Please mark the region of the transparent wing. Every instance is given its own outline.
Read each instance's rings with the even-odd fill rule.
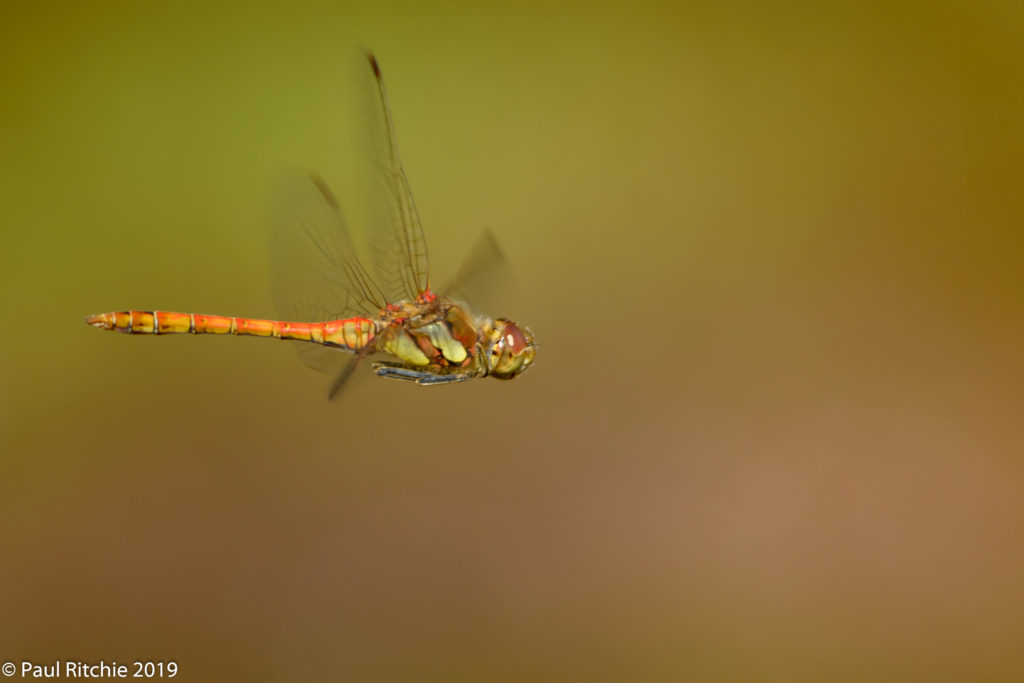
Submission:
[[[361,80],[364,124],[359,144],[365,161],[363,173],[367,188],[364,199],[368,204],[364,209],[366,244],[378,283],[389,302],[414,298],[429,288],[429,256],[419,217],[399,154],[388,98],[378,62],[372,54],[366,52]]]
[[[357,98],[362,105],[358,147],[363,159],[359,167],[360,183],[357,208],[361,208],[354,232],[349,230],[338,202],[319,176],[285,182],[285,199],[274,223],[270,241],[274,295],[281,319],[314,322],[372,315],[393,301],[412,299],[429,287],[429,260],[423,232],[398,151],[387,95],[377,60],[368,51],[362,55]],[[307,343],[295,345],[305,363],[321,371],[337,373],[351,356],[342,352]],[[372,274],[363,264],[372,266]]]
[[[517,288],[514,276],[505,256],[492,232],[485,228],[464,260],[454,279],[442,290],[442,294],[465,302],[478,312],[495,315],[499,312],[496,306],[509,303]]]
[[[383,307],[383,296],[358,259],[347,227],[336,199],[322,179],[315,176],[290,178],[284,184],[284,196],[272,226],[270,238],[272,286],[280,319],[299,322],[319,322],[373,314]],[[326,372],[335,372],[351,357],[344,352],[308,343],[296,343],[296,348],[307,365]]]

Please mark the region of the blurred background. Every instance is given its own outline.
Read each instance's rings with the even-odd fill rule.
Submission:
[[[6,5],[0,12],[0,204],[2,208],[0,392],[0,660],[177,660],[184,681],[708,681],[1021,680],[1024,631],[1024,231],[1024,13],[1018,3],[640,2],[487,8],[474,3],[92,3]],[[335,403],[325,400],[329,377],[305,369],[287,343],[246,338],[128,337],[87,328],[85,314],[133,308],[273,317],[265,230],[276,178],[286,168],[316,169],[346,197],[350,62],[356,45],[372,47],[384,68],[406,168],[426,227],[436,279],[451,275],[484,226],[501,240],[520,285],[501,314],[531,326],[541,344],[534,369],[519,379],[426,389],[373,378],[367,368]]]

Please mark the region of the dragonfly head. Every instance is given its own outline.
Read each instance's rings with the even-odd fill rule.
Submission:
[[[528,328],[520,326],[508,319],[498,318],[486,326],[485,337],[486,351],[488,355],[489,374],[498,379],[512,379],[526,370],[534,360],[535,350],[532,334]]]

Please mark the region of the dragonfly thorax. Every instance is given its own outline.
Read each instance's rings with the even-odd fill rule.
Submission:
[[[429,299],[397,302],[382,310],[378,326],[381,331],[378,349],[395,356],[403,362],[413,366],[433,366],[439,369],[467,366],[472,360],[480,337],[473,319],[457,302],[432,295]]]
[[[461,303],[445,297],[433,297],[428,300],[406,301],[391,305],[383,310],[378,324],[380,331],[377,341],[377,350],[390,354],[406,365],[432,372],[511,379],[525,371],[533,361],[535,353],[531,331],[505,318],[493,319],[475,317]]]

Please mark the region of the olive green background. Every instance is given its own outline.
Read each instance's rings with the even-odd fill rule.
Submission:
[[[495,6],[456,4],[29,3],[0,10],[0,226],[0,451],[0,660],[176,660],[186,681],[992,681],[1024,678],[1024,306],[1024,14],[1017,3],[904,3],[649,3]],[[129,307],[273,317],[265,229],[276,177],[285,169],[315,168],[345,193],[349,63],[356,45],[373,47],[385,71],[406,168],[427,230],[436,277],[450,275],[484,226],[500,238],[519,282],[502,311],[532,328],[541,344],[535,367],[520,379],[424,389],[360,374],[338,402],[324,400],[328,378],[305,369],[281,341],[206,337],[127,337],[87,328],[83,315]]]

